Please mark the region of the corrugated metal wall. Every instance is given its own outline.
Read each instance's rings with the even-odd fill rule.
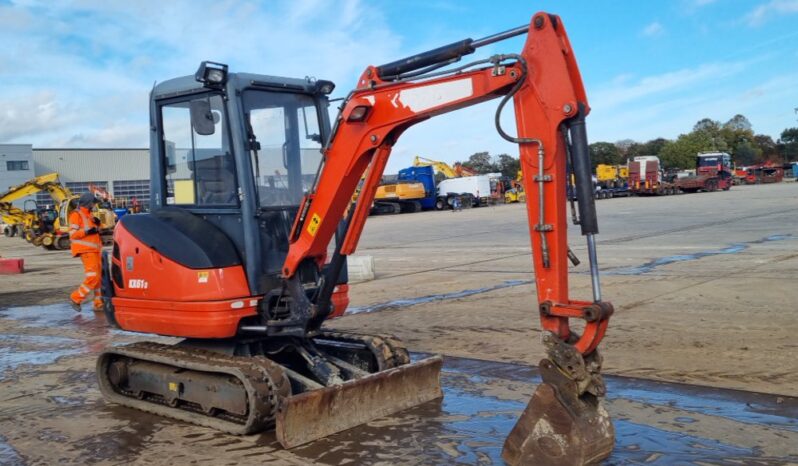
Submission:
[[[31,158],[31,144],[0,144],[0,195],[6,192],[9,187],[21,184],[34,177],[34,164]],[[25,198],[14,202],[14,205],[20,208],[24,207]],[[24,169],[19,166],[21,162],[27,163],[27,169]]]
[[[113,181],[132,180],[149,180],[149,149],[41,149],[33,148],[34,169],[37,176],[48,173],[55,172],[59,173],[61,182],[106,181],[111,188]]]

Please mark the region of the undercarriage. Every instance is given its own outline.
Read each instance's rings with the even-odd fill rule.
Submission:
[[[350,407],[327,402],[342,393],[359,404],[356,409],[370,417],[387,415],[442,396],[438,376],[442,359],[435,357],[410,365],[410,356],[403,344],[394,337],[331,331],[322,331],[312,339],[270,337],[216,341],[187,339],[175,345],[141,342],[109,349],[98,358],[97,371],[101,390],[106,399],[125,406],[238,435],[253,434],[277,426],[278,438],[285,447],[292,447],[359,424]],[[386,399],[380,389],[388,380],[402,378],[408,390]],[[315,407],[321,398],[328,405],[324,414]],[[312,419],[315,431],[306,429]]]

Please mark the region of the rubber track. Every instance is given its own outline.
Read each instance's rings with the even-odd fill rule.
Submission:
[[[290,381],[279,365],[264,356],[240,357],[196,348],[161,344],[152,342],[141,342],[110,349],[98,357],[97,372],[100,388],[107,401],[142,411],[238,435],[251,434],[273,427],[276,416],[282,399],[291,396]],[[179,368],[232,375],[242,382],[251,401],[249,402],[250,412],[246,418],[230,415],[210,416],[198,409],[186,405],[176,408],[169,406],[165,400],[156,399],[140,400],[130,393],[114,388],[106,377],[105,360],[113,355],[159,363]],[[351,332],[323,331],[319,338],[364,344],[376,359],[379,372],[410,363],[409,353],[400,340],[390,335],[374,335]]]
[[[243,358],[195,348],[165,345],[151,342],[142,342],[110,349],[98,357],[97,370],[100,387],[106,400],[143,411],[203,426],[238,435],[254,433],[272,426],[282,397],[290,396],[290,384],[287,377],[278,365],[263,357]],[[126,393],[114,388],[107,378],[104,362],[113,355],[117,355],[134,359],[159,363],[175,367],[207,372],[216,372],[232,375],[241,381],[247,392],[249,400],[249,412],[246,418],[235,416],[210,416],[200,410],[188,407],[174,408],[167,405],[164,401],[155,399],[145,400],[133,398],[131,393]]]
[[[348,342],[355,342],[364,344],[371,352],[376,359],[378,364],[378,370],[382,371],[410,363],[409,353],[403,343],[397,337],[390,335],[384,335],[364,334],[355,332],[328,330],[323,330],[319,337],[326,339]]]

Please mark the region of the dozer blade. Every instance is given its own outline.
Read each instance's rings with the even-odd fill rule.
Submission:
[[[545,381],[539,385],[527,407],[505,441],[501,457],[510,465],[553,465],[562,466],[595,464],[609,457],[612,451],[615,439],[614,429],[607,412],[601,403],[599,398],[589,394],[577,395],[575,384],[567,380],[561,375],[553,377],[561,379],[552,383],[551,377],[547,377],[546,371],[558,371],[550,361],[543,360],[540,367]]]
[[[276,437],[284,448],[292,448],[371,421],[442,397],[440,375],[443,358],[436,356],[414,363],[386,370],[338,385],[310,391],[288,398],[279,409],[276,422]]]

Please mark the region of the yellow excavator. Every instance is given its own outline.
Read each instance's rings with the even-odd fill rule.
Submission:
[[[515,179],[509,181],[509,188],[505,190],[504,196],[505,198],[505,203],[511,203],[526,202],[526,196],[523,185],[523,175],[522,170],[518,169],[517,175]]]
[[[467,176],[475,176],[479,174],[477,172],[464,166],[459,162],[457,162],[452,166],[444,162],[434,160],[418,156],[414,158],[413,166],[417,167],[426,166],[432,166],[437,171],[443,174],[447,178],[457,178]]]
[[[23,239],[37,246],[42,246],[48,249],[69,249],[68,222],[68,216],[77,205],[78,196],[71,193],[69,189],[59,183],[57,173],[51,173],[46,175],[39,176],[17,186],[12,187],[0,196],[0,213],[6,226],[3,232],[8,236],[20,235]],[[41,192],[47,192],[53,200],[54,209],[40,209],[37,204],[33,209],[21,209],[14,207],[12,203],[17,200],[34,195]],[[94,214],[101,220],[100,232],[104,242],[111,242],[116,219],[114,213],[106,209],[98,209]]]

